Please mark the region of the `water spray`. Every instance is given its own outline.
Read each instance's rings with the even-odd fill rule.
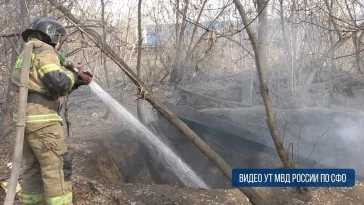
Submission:
[[[184,161],[157,136],[154,134],[146,127],[136,118],[114,99],[95,82],[93,80],[89,85],[90,90],[95,94],[122,120],[126,121],[138,129],[139,133],[137,135],[141,141],[147,145],[151,149],[149,150],[155,151],[158,159],[171,170],[172,170],[182,183],[187,186],[205,188],[209,188],[206,184]]]
[[[154,134],[147,128],[136,118],[122,106],[105,91],[93,80],[89,85],[90,90],[100,98],[110,109],[114,111],[121,120],[126,120],[140,131],[140,134],[137,134],[141,141],[147,145],[151,150],[157,152],[157,158],[165,165],[171,170],[173,171],[178,178],[184,185],[193,187],[208,188],[206,184],[191,168],[158,137]],[[78,69],[72,62],[67,60],[62,54],[58,53],[61,65],[65,67],[73,72],[78,73]]]

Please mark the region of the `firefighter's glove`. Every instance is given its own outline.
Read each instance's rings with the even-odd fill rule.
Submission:
[[[79,70],[76,74],[76,80],[72,89],[72,90],[76,90],[77,89],[81,86],[84,85],[89,85],[87,84],[91,83],[93,76],[90,72],[86,71],[83,70],[83,68],[79,68]]]
[[[79,70],[77,74],[77,78],[76,83],[80,85],[89,85],[87,84],[91,83],[93,76],[90,72],[86,71],[83,70],[83,68],[79,68]]]

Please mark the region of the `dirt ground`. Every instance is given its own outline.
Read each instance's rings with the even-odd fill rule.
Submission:
[[[71,136],[67,138],[69,150],[74,158],[74,172],[73,176],[74,198],[74,204],[78,205],[89,204],[158,205],[218,205],[244,205],[250,204],[247,198],[239,190],[233,189],[228,190],[216,189],[207,190],[195,188],[164,184],[156,184],[150,179],[148,170],[140,170],[138,175],[131,175],[126,168],[122,173],[114,164],[122,164],[127,161],[129,157],[136,154],[140,148],[137,142],[131,138],[125,130],[131,129],[128,124],[120,120],[112,112],[107,119],[102,119],[107,109],[97,99],[88,94],[80,95],[76,94],[71,100],[70,104]],[[354,188],[340,188],[310,189],[302,194],[298,193],[296,189],[266,188],[256,189],[269,204],[286,205],[357,205],[364,204],[364,186],[362,182],[358,182]],[[6,181],[10,175],[10,170],[6,165],[11,159],[12,142],[11,136],[0,140],[0,181]],[[135,103],[134,88],[132,88],[120,100],[126,108],[135,114]],[[104,158],[101,153],[108,153],[104,156],[109,156],[113,153],[108,150],[111,144],[120,143],[118,156]],[[0,202],[3,201],[5,195],[4,190],[0,189]],[[119,133],[112,141],[110,132]],[[123,141],[114,141],[119,136]]]

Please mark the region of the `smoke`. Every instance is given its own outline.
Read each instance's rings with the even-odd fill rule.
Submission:
[[[351,114],[344,111],[340,112],[326,109],[321,109],[315,109],[308,111],[304,111],[300,111],[292,118],[291,125],[296,131],[300,125],[302,129],[299,145],[300,149],[299,154],[302,157],[317,161],[316,168],[352,168],[356,170],[357,177],[364,178],[364,169],[362,157],[364,154],[362,147],[364,144],[363,132],[364,134],[364,116],[352,113]],[[294,132],[290,132],[287,140],[296,139],[294,146],[298,147],[298,131]],[[294,149],[297,155],[297,149]]]
[[[364,144],[364,116],[353,113],[349,113],[344,110],[340,112],[323,108],[305,108],[301,109],[285,110],[284,112],[277,109],[276,110],[279,115],[277,119],[281,129],[281,137],[285,134],[284,143],[286,148],[290,147],[289,152],[292,152],[292,142],[293,146],[294,159],[301,167],[312,168],[310,167],[321,168],[352,168],[356,170],[357,177],[364,178],[364,164],[362,158],[364,151],[362,148]],[[251,139],[261,144],[261,146],[265,145],[274,148],[273,142],[266,124],[264,121],[265,117],[265,111],[263,105],[254,107],[237,109],[220,109],[218,113],[212,113],[212,110],[202,110],[202,112],[214,114],[218,114],[219,118],[224,118],[234,123],[239,122],[241,129],[249,131],[256,136]],[[255,156],[255,160],[264,160],[264,157]],[[244,134],[243,138],[250,138],[251,136]],[[312,161],[306,162],[302,161],[307,158]],[[285,122],[289,122],[288,123],[283,133]],[[301,158],[298,162],[297,155]],[[265,153],[265,150],[260,151]]]
[[[346,116],[338,116],[334,118],[334,122],[337,123],[337,127],[334,129],[334,133],[337,139],[332,141],[332,142],[338,150],[343,156],[343,161],[339,161],[336,163],[340,164],[341,163],[347,167],[356,169],[357,173],[364,177],[364,163],[362,159],[364,155],[364,148],[363,150],[364,142],[364,135],[363,137],[364,129],[364,117],[358,116],[352,116],[354,117]]]

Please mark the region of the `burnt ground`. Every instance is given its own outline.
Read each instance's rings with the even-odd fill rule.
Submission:
[[[74,204],[129,204],[133,205],[154,204],[186,205],[193,204],[209,205],[216,204],[250,204],[246,197],[236,189],[220,188],[227,180],[223,178],[215,166],[207,160],[191,164],[198,174],[207,173],[209,175],[201,177],[211,183],[215,188],[207,190],[182,186],[173,174],[149,154],[146,147],[138,141],[132,132],[134,128],[124,121],[120,120],[112,112],[106,120],[102,117],[108,109],[97,99],[84,90],[84,94],[76,93],[72,98],[70,104],[71,136],[67,138],[69,150],[74,158],[74,173],[73,177],[74,195]],[[364,204],[364,184],[358,181],[354,188],[339,188],[311,189],[303,194],[299,194],[296,189],[266,188],[256,189],[269,204],[285,205],[298,204],[327,205]],[[10,134],[0,142],[0,179],[6,181],[11,172],[6,166],[11,158],[12,142]],[[129,110],[135,115],[135,102],[134,87],[124,91],[122,100],[116,92],[115,97]],[[241,152],[231,155],[227,154],[225,157],[239,156],[235,163],[246,164],[257,160],[255,153],[251,150],[241,150]],[[272,162],[278,160],[274,157],[260,155],[260,166],[266,164],[277,165]],[[220,147],[218,142],[211,140],[206,142],[221,154],[227,151]],[[183,149],[190,149],[195,151],[180,154],[189,157],[193,154],[198,155],[197,151],[185,143]],[[4,190],[0,189],[0,202],[4,195]],[[204,156],[198,156],[195,160],[202,160]],[[153,119],[153,115],[147,113],[149,119]],[[259,166],[252,163],[253,168]],[[194,157],[188,161],[195,161]],[[208,136],[203,139],[208,140]]]

